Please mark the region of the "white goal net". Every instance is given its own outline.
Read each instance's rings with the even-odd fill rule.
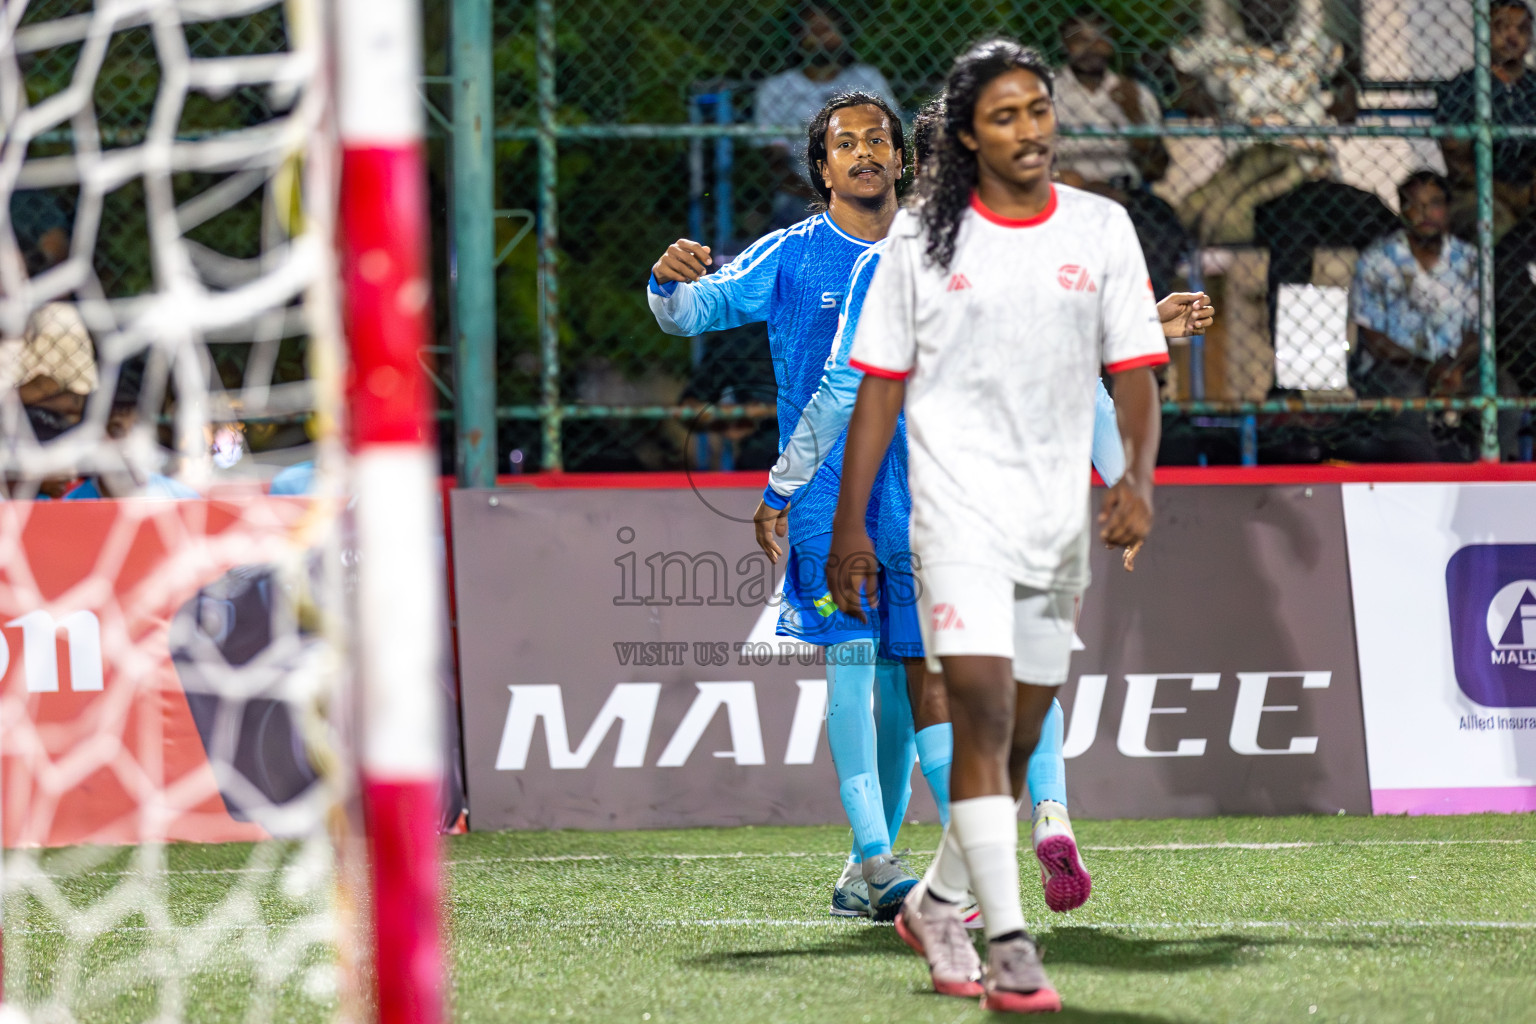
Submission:
[[[332,86],[333,12],[316,0],[4,0],[0,8],[0,708],[0,819],[3,823],[4,1011],[39,1021],[307,1020],[392,1015],[372,995],[363,798],[368,767],[360,764],[357,602],[348,483],[354,460],[343,441],[347,363],[337,205],[343,163]]]

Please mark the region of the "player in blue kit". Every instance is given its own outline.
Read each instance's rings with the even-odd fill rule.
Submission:
[[[727,266],[711,275],[712,252],[695,241],[680,239],[654,264],[646,298],[663,331],[684,337],[765,320],[778,387],[778,415],[781,443],[795,432],[802,410],[818,388],[837,328],[839,311],[854,263],[886,233],[897,212],[896,185],[902,174],[905,148],[900,117],[876,96],[855,92],[832,99],[808,125],[807,170],[827,209],[800,223],[762,237]],[[916,880],[891,850],[905,808],[915,751],[901,657],[922,647],[916,622],[885,622],[881,630],[833,608],[824,570],[839,481],[827,473],[800,490],[786,520],[792,540],[778,632],[827,647],[828,739],[839,777],[840,795],[854,830],[855,850],[843,884],[835,890],[832,912],[849,916],[892,916]],[[910,607],[914,586],[909,574],[891,573],[882,578],[891,598],[880,607]],[[870,718],[870,700],[879,686],[882,723],[878,735]]]
[[[837,335],[820,388],[804,410],[773,471],[755,522],[759,544],[774,557],[778,551],[773,536],[782,536],[787,524],[783,510],[796,500],[802,488],[822,475],[840,479],[842,446],[862,372],[849,366],[848,358],[865,295],[883,250],[884,242],[872,246],[857,260],[849,283]],[[1061,705],[1054,701],[1043,725],[1041,740],[1027,765],[1027,786],[1031,797],[1033,846],[1040,864],[1047,905],[1060,913],[1083,905],[1091,890],[1091,879],[1080,858],[1067,814],[1062,751],[1063,723]],[[906,662],[919,756],[943,823],[948,824],[948,768],[952,755],[952,735],[941,675],[924,672],[920,650]],[[910,567],[908,540],[911,501],[906,485],[906,449],[904,424],[898,422],[896,436],[876,477],[870,505],[876,555],[882,566]],[[1097,388],[1092,461],[1107,485],[1113,486],[1124,473],[1125,464],[1113,402],[1100,381]],[[1204,293],[1174,293],[1157,305],[1166,336],[1203,332],[1215,315]],[[934,129],[944,116],[941,98],[925,106],[915,120],[911,139],[916,172],[921,173]],[[917,614],[912,606],[901,609],[880,608],[883,617]]]

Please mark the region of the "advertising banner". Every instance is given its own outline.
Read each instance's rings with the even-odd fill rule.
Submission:
[[[1373,807],[1377,813],[1450,813],[1536,810],[1536,513],[1536,483],[1433,484],[1344,484],[1344,498]]]
[[[1094,545],[1094,582],[1084,600],[1078,628],[1086,649],[1075,656],[1063,703],[1068,713],[1068,788],[1075,815],[1097,817],[1188,817],[1225,814],[1369,813],[1369,800],[1340,494],[1336,485],[1162,487],[1156,494],[1156,526],[1132,573],[1123,572],[1118,554]]]
[[[175,655],[214,635],[250,637],[246,622],[269,616],[258,569],[287,553],[308,512],[303,501],[258,499],[235,506],[212,501],[0,502],[0,542],[9,554],[0,563],[0,750],[3,754],[5,846],[49,846],[80,843],[137,843],[150,839],[213,842],[262,839],[269,833],[257,820],[305,801],[317,777],[307,763],[293,754],[295,726],[283,711],[287,703],[270,699],[294,665],[284,661],[267,664],[270,686],[245,693],[251,714],[232,720],[207,683],[208,660]],[[220,721],[245,734],[239,750],[217,774],[207,752]],[[284,740],[286,757],[259,757],[278,739]],[[254,734],[247,728],[256,717],[262,727]],[[225,575],[246,566],[245,577]]]
[[[461,683],[472,828],[622,828],[843,821],[824,735],[826,684],[818,649],[774,635],[781,574],[755,546],[750,518],[760,492],[754,489],[524,490],[454,491],[452,505]],[[1366,812],[1369,806],[1338,487],[1162,488],[1157,531],[1128,575],[1115,552],[1094,550],[1095,583],[1085,596],[1071,681],[1060,694],[1067,716],[1068,789],[1075,815],[1095,817],[1159,817],[1231,813]],[[909,817],[932,821],[936,815],[919,776]]]
[[[245,491],[226,501],[158,500],[0,503],[0,657],[0,745],[5,845],[128,844],[150,840],[224,842],[303,834],[329,809],[335,796],[321,784],[316,764],[335,763],[341,752],[313,749],[313,743],[332,739],[327,723],[315,721],[313,687],[329,654],[316,601],[319,564],[304,554],[317,527],[328,523],[306,498],[275,498]],[[454,827],[465,813],[456,716],[445,714],[444,827]],[[452,670],[446,639],[440,681],[445,707],[454,702]],[[440,623],[421,625],[448,633],[446,614]],[[343,552],[344,573],[356,561]]]

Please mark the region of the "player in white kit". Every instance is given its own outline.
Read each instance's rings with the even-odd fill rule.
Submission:
[[[947,113],[933,172],[923,176],[916,208],[898,213],[863,307],[849,362],[865,372],[850,423],[828,572],[839,607],[856,613],[860,594],[872,594],[874,561],[864,526],[867,495],[903,407],[908,428],[913,552],[917,559],[925,649],[942,664],[954,730],[950,824],[938,856],[896,919],[901,937],[928,959],[937,991],[979,996],[988,1010],[1027,1012],[1060,1009],[1020,907],[1017,818],[1023,773],[1056,690],[1066,680],[1076,608],[1088,581],[1089,495],[1095,376],[1102,368],[1111,376],[1127,471],[1107,494],[1097,532],[1110,547],[1136,546],[1148,533],[1161,412],[1152,367],[1169,358],[1141,249],[1127,213],[1116,202],[1050,182],[1055,130],[1049,71],[1040,55],[1008,39],[979,44],[957,60],[947,82]],[[957,913],[969,888],[980,902],[990,947],[984,971]]]

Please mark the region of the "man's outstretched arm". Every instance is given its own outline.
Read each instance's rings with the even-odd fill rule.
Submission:
[[[662,331],[679,336],[692,336],[711,331],[722,330],[765,319],[777,274],[781,232],[775,232],[757,241],[726,267],[712,274],[708,271],[714,260],[710,247],[684,238],[673,243],[653,265],[646,292],[648,303]]]

